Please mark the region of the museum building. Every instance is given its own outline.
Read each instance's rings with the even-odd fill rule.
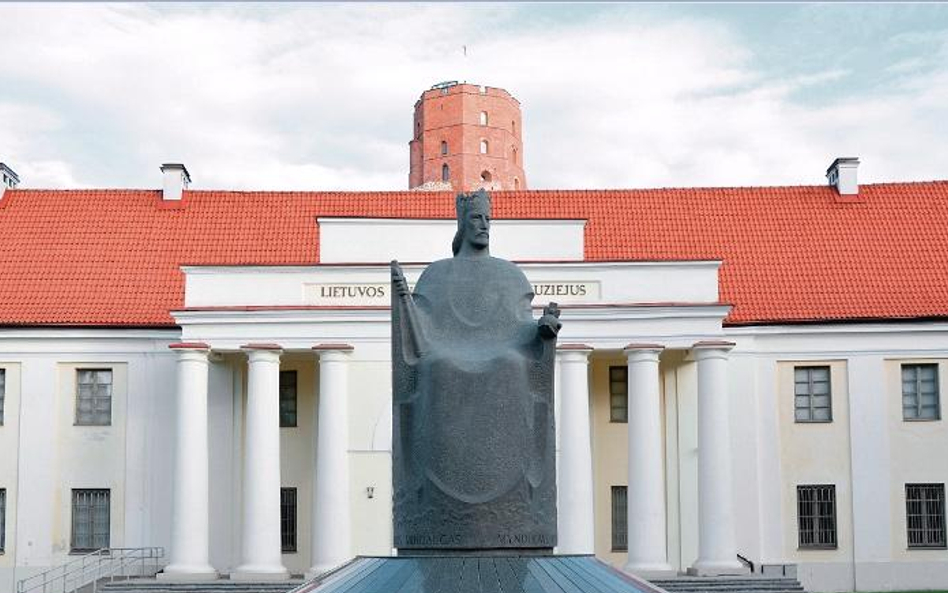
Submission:
[[[492,195],[491,254],[517,262],[533,285],[535,314],[552,301],[562,309],[555,382],[558,553],[588,554],[644,577],[689,571],[707,574],[794,570],[808,590],[833,591],[944,588],[948,583],[945,514],[948,436],[939,408],[948,366],[948,181],[858,184],[858,158],[836,158],[826,172],[827,183],[813,186],[620,190],[527,190],[519,103],[502,89],[449,83],[425,91],[415,108],[408,191],[316,192],[193,190],[184,164],[163,164],[161,190],[18,190],[19,177],[4,164],[0,203],[0,590],[14,590],[16,581],[99,547],[164,546],[167,579],[277,579],[326,571],[357,555],[392,555],[390,260],[399,259],[411,284],[429,262],[451,256],[456,191],[485,187]]]

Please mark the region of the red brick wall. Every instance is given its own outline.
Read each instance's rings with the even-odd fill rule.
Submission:
[[[426,90],[415,106],[414,123],[414,137],[410,144],[409,188],[413,188],[428,182],[440,182],[442,178],[442,165],[447,164],[450,169],[450,182],[454,190],[469,191],[482,187],[493,189],[527,189],[523,168],[522,123],[519,102],[503,89],[462,84],[446,88]],[[479,153],[482,139],[488,142],[488,154]],[[447,142],[448,155],[441,155],[441,141]],[[481,125],[481,112],[487,112],[487,125]],[[484,170],[490,174],[490,182],[481,181]]]

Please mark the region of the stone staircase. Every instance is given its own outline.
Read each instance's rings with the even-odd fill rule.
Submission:
[[[154,579],[133,578],[131,579],[100,583],[97,589],[98,593],[285,593],[299,586],[303,581],[299,579],[293,579],[279,582],[254,582],[232,581],[225,578],[212,581],[188,583],[176,583],[166,582]]]
[[[795,577],[783,576],[749,575],[747,576],[729,576],[707,577],[683,576],[649,580],[650,583],[670,593],[800,593],[806,591]]]

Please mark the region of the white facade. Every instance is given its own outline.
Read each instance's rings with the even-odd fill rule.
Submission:
[[[557,380],[559,478],[570,485],[559,492],[560,551],[594,553],[617,566],[648,574],[692,569],[712,573],[744,569],[736,554],[763,565],[796,564],[805,587],[824,591],[936,588],[948,585],[948,550],[907,547],[905,484],[948,482],[948,434],[942,421],[908,422],[902,420],[901,363],[936,363],[944,395],[948,370],[948,324],[931,322],[724,327],[729,307],[718,302],[718,262],[582,262],[580,222],[521,226],[502,255],[519,261],[538,293],[535,306],[554,300],[563,307]],[[337,223],[340,243],[359,236],[377,239],[347,261],[340,245],[321,244],[321,255],[337,252],[335,263],[306,267],[186,267],[185,308],[173,313],[180,330],[0,328],[0,367],[5,370],[4,424],[0,429],[0,486],[6,489],[6,543],[0,559],[0,590],[14,590],[14,581],[66,560],[70,550],[72,489],[109,488],[111,546],[165,546],[178,578],[213,578],[215,573],[272,578],[323,570],[354,554],[391,554],[391,391],[387,259],[426,261],[446,256],[443,224],[419,225],[409,252],[385,234],[397,221],[352,220]],[[835,485],[837,547],[807,550],[798,546],[797,485]],[[794,366],[830,368],[832,421],[825,424],[794,421]],[[111,425],[75,426],[77,369],[112,370]],[[649,478],[629,488],[629,551],[612,552],[611,488],[628,484],[629,470]],[[278,370],[297,370],[298,426],[276,429]],[[297,488],[297,551],[279,553],[279,486]],[[627,367],[630,423],[610,422],[610,367]],[[573,238],[543,252],[544,239],[562,232]],[[416,280],[424,265],[405,265],[409,282]],[[176,490],[183,479],[193,487]]]

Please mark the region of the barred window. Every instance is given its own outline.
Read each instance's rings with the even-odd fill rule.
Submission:
[[[110,489],[73,489],[72,494],[72,517],[71,552],[87,552],[110,547]]]
[[[627,486],[612,486],[611,491],[612,523],[612,551],[627,551]]]
[[[0,553],[5,553],[5,529],[6,507],[6,489],[0,487]]]
[[[944,484],[906,484],[906,500],[907,538],[909,548],[946,548],[945,512],[945,489]]]
[[[905,364],[901,366],[902,382],[902,396],[903,420],[940,420],[939,392],[938,387],[938,369],[937,364]]]
[[[623,423],[628,421],[628,395],[627,366],[609,366],[609,373],[610,405],[610,421],[613,422]]]
[[[281,532],[282,552],[297,552],[297,531],[296,527],[297,519],[297,488],[293,487],[281,488]]]
[[[835,492],[835,485],[797,485],[799,548],[837,548],[837,542]]]
[[[814,366],[812,367],[795,367],[794,371],[795,393],[794,404],[795,422],[830,422],[832,419],[830,370],[829,366]]]
[[[281,427],[297,427],[297,371],[291,370],[289,371],[281,371],[279,375],[279,408],[280,412],[279,419]]]
[[[5,369],[0,369],[0,425],[4,424],[5,385]]]
[[[111,425],[112,390],[112,371],[108,369],[77,369],[76,425]]]

